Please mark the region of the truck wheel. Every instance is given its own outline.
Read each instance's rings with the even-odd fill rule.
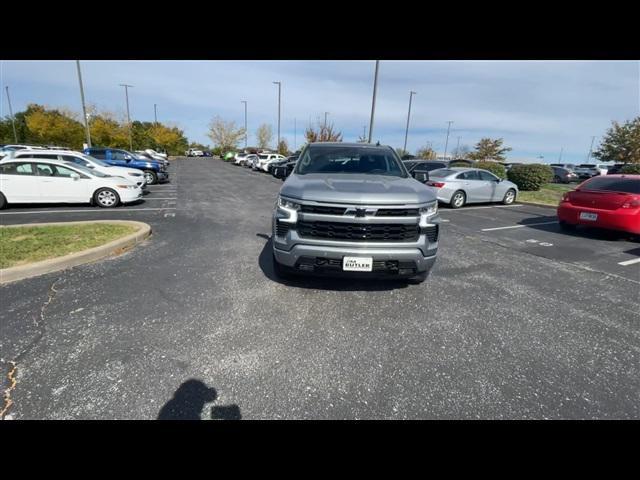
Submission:
[[[413,284],[418,284],[422,283],[428,279],[430,272],[430,270],[426,272],[424,272],[408,279],[408,283]]]
[[[460,190],[458,190],[452,195],[450,203],[450,207],[455,209],[460,208],[465,205],[466,201],[466,196],[464,192]]]
[[[0,191],[0,210],[1,210],[5,208],[7,204],[6,199],[2,193]]]
[[[153,171],[149,170],[145,170],[144,173],[145,180],[146,184],[150,185],[154,185],[158,182],[157,178],[157,174]]]
[[[104,208],[108,208],[117,207],[120,202],[120,199],[117,193],[113,190],[109,188],[101,188],[96,191],[94,195],[94,201],[99,207]]]

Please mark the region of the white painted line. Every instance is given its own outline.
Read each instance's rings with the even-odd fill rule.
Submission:
[[[621,262],[617,263],[620,265],[625,266],[631,265],[636,263],[640,263],[640,258],[636,259],[634,259]]]
[[[440,212],[462,212],[470,210],[479,209],[505,208],[514,207],[520,207],[525,205],[517,204],[513,204],[511,205],[503,205],[487,206],[465,207],[458,209],[439,209]]]
[[[151,197],[149,198],[144,198],[143,200],[147,201],[148,200],[177,200],[177,197]]]
[[[520,225],[501,227],[489,228],[483,229],[480,231],[492,231],[510,229],[520,228],[527,227],[542,225],[545,225],[558,223],[558,221],[551,221],[553,222],[549,222],[533,223],[524,225]]]
[[[178,207],[162,207],[160,208],[118,208],[116,209],[100,208],[81,210],[58,210],[36,211],[12,212],[6,212],[0,213],[0,216],[5,215],[13,215],[36,214],[63,213],[94,213],[99,212],[114,213],[119,212],[142,211],[174,210]]]

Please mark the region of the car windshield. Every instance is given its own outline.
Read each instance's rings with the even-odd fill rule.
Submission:
[[[108,175],[96,170],[93,170],[79,165],[72,162],[65,162],[65,164],[72,167],[77,170],[90,176],[102,178],[111,177],[111,175]]]
[[[604,191],[621,192],[635,194],[640,194],[640,180],[631,178],[612,178],[608,176],[603,176],[599,177],[596,177],[584,184],[581,188],[581,190],[590,191]]]
[[[319,173],[371,174],[402,177],[406,177],[405,171],[391,149],[383,147],[333,146],[332,146],[308,147],[297,163],[296,173],[301,175]]]
[[[432,177],[436,177],[443,178],[456,173],[458,171],[450,169],[442,168],[441,169],[437,169],[430,172],[429,171],[429,176]]]
[[[82,154],[78,155],[78,156],[88,161],[96,164],[103,167],[110,167],[112,166],[98,159],[84,154]]]

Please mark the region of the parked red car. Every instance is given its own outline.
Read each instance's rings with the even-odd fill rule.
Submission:
[[[578,225],[584,225],[627,232],[640,236],[640,175],[608,175],[594,177],[582,183],[573,191],[565,193],[557,209],[557,214],[561,227],[565,229],[571,229]]]

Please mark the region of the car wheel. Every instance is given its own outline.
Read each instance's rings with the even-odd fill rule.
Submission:
[[[560,177],[556,175],[555,177],[554,175],[553,182],[556,183],[561,183],[561,181],[562,181]]]
[[[2,193],[0,191],[0,210],[1,210],[5,208],[7,204],[6,199]]]
[[[511,189],[509,189],[506,193],[503,199],[502,203],[506,205],[511,205],[509,204],[515,203],[514,202],[516,198],[516,194],[515,190]]]
[[[292,276],[288,269],[277,261],[275,257],[275,254],[272,253],[272,255],[273,269],[276,276],[277,277],[281,279],[290,279]]]
[[[120,199],[117,193],[113,190],[109,188],[101,188],[95,192],[94,196],[94,200],[96,204],[100,207],[105,208],[111,208],[116,207],[120,203]]]
[[[158,180],[157,178],[157,174],[153,171],[149,170],[144,170],[144,175],[145,181],[147,185],[151,185],[156,184]]]
[[[450,203],[450,207],[455,209],[460,208],[465,205],[466,201],[466,196],[464,192],[459,190],[460,191],[457,191],[452,195]]]
[[[571,224],[561,220],[560,222],[559,220],[559,225],[561,229],[561,230],[568,231],[575,231],[577,226],[573,224]]]

